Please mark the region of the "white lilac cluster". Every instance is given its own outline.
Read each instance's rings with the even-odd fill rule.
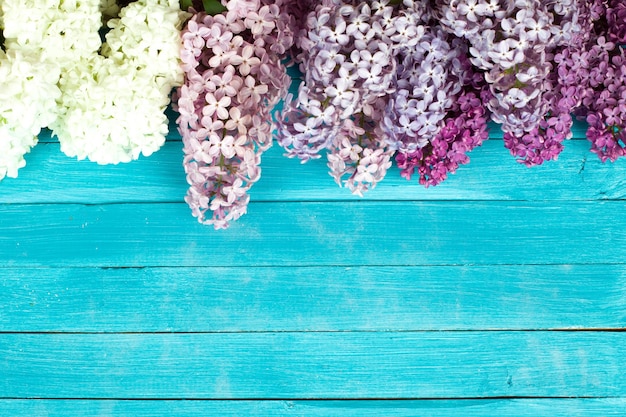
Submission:
[[[424,12],[421,3],[407,0],[401,5],[393,5],[386,1],[362,2],[349,2],[334,0],[325,0],[308,14],[302,30],[297,31],[296,45],[303,51],[296,59],[305,78],[296,97],[288,96],[282,113],[279,117],[278,142],[288,151],[288,156],[301,158],[303,162],[320,156],[321,150],[327,150],[329,171],[339,185],[345,185],[357,194],[362,194],[383,178],[391,164],[393,149],[382,126],[388,95],[393,91],[396,72],[396,47],[416,44],[424,31],[420,19]]]
[[[286,50],[291,48],[293,41],[289,15],[282,10],[282,1],[248,0],[222,0],[227,11],[212,16],[202,12],[194,15],[182,33],[183,47],[181,54],[185,76],[184,84],[177,92],[177,109],[180,115],[177,121],[184,145],[184,166],[190,188],[185,199],[200,223],[213,225],[215,229],[225,228],[245,213],[250,198],[248,192],[252,186],[260,177],[261,154],[272,144],[272,125],[270,111],[286,93],[290,79],[281,60]]]
[[[59,101],[59,114],[55,122],[50,126],[61,142],[61,150],[69,156],[84,158],[103,164],[127,162],[138,158],[140,154],[148,156],[163,146],[168,129],[168,122],[164,112],[168,104],[171,90],[182,83],[183,77],[179,62],[180,30],[187,15],[180,10],[177,0],[140,0],[122,8],[118,17],[107,20],[106,44],[100,45],[99,31],[103,12],[114,13],[116,8],[110,1],[86,0],[74,3],[78,9],[86,9],[84,13],[76,14],[65,13],[64,19],[75,19],[76,30],[72,34],[73,43],[66,45],[63,54],[68,55],[62,62],[62,71],[59,83],[62,95]],[[66,35],[62,30],[55,35],[60,46]],[[84,39],[92,40],[81,47],[74,47]]]
[[[29,0],[17,2],[0,1],[0,29],[5,40],[0,51],[0,180],[6,176],[17,177],[19,168],[25,166],[24,156],[36,144],[41,128],[46,126],[56,118],[56,101],[60,94],[57,84],[60,72],[59,66],[54,62],[47,61],[42,58],[48,47],[46,37],[50,29],[63,12],[53,6],[59,2],[43,0]]]

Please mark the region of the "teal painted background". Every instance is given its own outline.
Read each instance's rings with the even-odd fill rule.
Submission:
[[[186,190],[180,139],[174,133],[160,153],[128,165],[101,166],[64,157],[55,141],[46,138],[30,153],[18,179],[5,179],[0,185],[0,416],[16,416],[620,416],[626,415],[626,273],[624,258],[626,242],[626,161],[603,164],[589,151],[580,126],[559,160],[531,170],[517,164],[496,136],[471,154],[471,161],[442,185],[428,189],[400,178],[396,169],[362,200],[335,186],[322,159],[305,164],[283,158],[276,144],[263,158],[262,180],[253,188],[249,214],[223,232],[198,224],[182,200]]]

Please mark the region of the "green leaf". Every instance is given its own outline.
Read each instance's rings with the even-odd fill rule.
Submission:
[[[190,8],[193,4],[192,0],[180,0],[180,6],[181,10],[186,11]]]
[[[202,0],[203,5],[205,10],[207,14],[214,15],[221,13],[227,10],[218,0]]]

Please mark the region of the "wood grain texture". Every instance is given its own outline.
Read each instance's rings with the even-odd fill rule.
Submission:
[[[83,268],[40,268],[0,269],[0,332],[222,332],[295,331],[382,331],[508,329],[587,329],[626,328],[626,267],[621,265],[544,265],[540,266],[363,267],[143,268],[121,269]]]
[[[390,401],[186,401],[93,401],[36,400],[32,401],[18,400],[0,400],[0,414],[10,416],[25,415],[43,417],[64,417],[73,416],[96,417],[190,417],[205,416],[238,417],[244,416],[267,417],[287,416],[300,417],[379,417],[383,416],[406,417],[491,417],[495,416],[518,417],[535,417],[540,416],[563,417],[598,417],[623,416],[626,408],[626,399],[621,398],[613,399],[522,399],[500,400],[434,400],[414,401],[410,400]]]
[[[540,202],[389,202],[263,203],[252,204],[247,215],[228,230],[216,232],[191,220],[186,204],[42,205],[0,205],[0,265],[19,268],[44,266],[103,267],[195,266],[337,266],[376,265],[399,266],[406,265],[583,264],[624,263],[622,252],[609,249],[626,246],[626,228],[615,226],[616,216],[626,208],[626,201],[560,203]]]
[[[252,188],[251,195],[252,201],[350,201],[371,200],[491,200],[557,201],[619,199],[626,198],[626,159],[604,164],[589,151],[589,144],[585,139],[567,142],[567,147],[558,159],[530,169],[517,163],[508,153],[501,141],[490,141],[470,154],[471,162],[438,186],[426,189],[415,180],[405,181],[395,167],[391,169],[384,180],[362,198],[351,195],[348,189],[338,187],[329,176],[325,158],[302,164],[296,160],[283,157],[281,148],[276,145],[263,155],[261,180]],[[69,203],[102,204],[126,202],[182,202],[187,189],[182,163],[182,146],[180,142],[168,142],[160,152],[129,164],[102,166],[86,161],[76,161],[63,155],[60,151],[58,143],[44,143],[37,146],[28,157],[28,165],[21,170],[17,179],[7,178],[0,183],[0,203]]]
[[[148,334],[1,334],[0,340],[0,398],[6,398],[231,399],[284,398],[288,399],[467,398],[500,397],[611,397],[620,396],[626,391],[626,374],[623,367],[626,360],[626,332],[473,332],[357,332]]]

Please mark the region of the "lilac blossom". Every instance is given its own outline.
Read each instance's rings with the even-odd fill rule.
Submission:
[[[470,44],[470,59],[475,66],[484,72],[484,76],[490,87],[492,97],[487,104],[495,122],[500,123],[505,134],[505,145],[518,160],[528,165],[535,165],[557,157],[562,148],[562,141],[571,137],[569,114],[573,108],[570,96],[563,98],[556,87],[555,68],[552,58],[558,49],[565,49],[584,36],[584,0],[562,0],[551,2],[541,2],[537,0],[523,0],[498,2],[482,0],[457,2],[437,0],[435,9],[445,29],[468,40]],[[570,105],[565,108],[562,99]],[[469,9],[480,18],[475,18]]]
[[[271,108],[286,94],[290,80],[281,61],[285,51],[291,48],[293,42],[291,17],[281,10],[282,1],[271,2],[263,0],[222,0],[227,12],[213,16],[201,12],[194,15],[188,23],[182,35],[183,45],[181,56],[186,82],[177,92],[177,108],[180,114],[177,121],[184,145],[184,166],[190,188],[185,199],[200,222],[213,225],[216,229],[228,227],[229,222],[237,219],[246,212],[249,199],[248,189],[260,178],[261,155],[272,143]]]
[[[409,98],[414,102],[411,106],[406,99],[408,90],[399,89],[404,94],[389,102],[395,105],[390,110],[390,114],[400,114],[398,120],[414,114],[416,107],[418,114],[437,114],[437,122],[432,130],[407,131],[400,125],[395,128],[406,137],[394,159],[401,170],[401,175],[409,180],[416,173],[420,183],[426,187],[436,185],[447,178],[449,173],[454,173],[459,166],[469,162],[468,152],[480,145],[488,138],[487,124],[489,116],[485,103],[493,97],[480,73],[476,72],[467,57],[465,44],[457,39],[449,44],[450,49],[446,55],[452,59],[444,65],[449,69],[447,80],[448,89],[439,88],[435,90],[440,94],[445,90],[447,99],[445,106],[424,106],[426,100],[420,93]],[[398,83],[419,90],[420,84],[411,85],[408,78],[399,78]],[[393,128],[388,116],[386,127]],[[414,129],[422,125],[416,121],[417,125]],[[423,59],[417,62],[427,62]]]
[[[415,45],[398,48],[395,58],[399,64],[394,85],[395,94],[390,95],[383,120],[383,127],[391,147],[401,152],[412,152],[429,144],[439,132],[444,123],[444,119],[453,106],[456,99],[468,77],[469,62],[462,63],[464,50],[458,38],[453,46],[450,42],[452,38],[436,26],[431,26],[428,31],[422,26],[424,33]]]
[[[580,13],[583,30],[580,35],[572,40],[571,45],[555,54],[554,60],[557,66],[558,77],[556,81],[561,99],[555,103],[555,108],[563,112],[567,111],[588,122],[587,137],[592,144],[591,150],[603,161],[609,160],[613,161],[626,154],[626,62],[625,51],[620,45],[626,42],[623,31],[626,23],[622,17],[626,14],[624,3],[616,0],[606,2],[598,0],[583,2]]]
[[[301,52],[295,58],[303,75],[303,81],[296,96],[288,96],[278,122],[277,139],[290,157],[298,157],[304,162],[312,158],[319,158],[324,150],[328,151],[328,163],[331,174],[340,185],[345,185],[358,195],[369,189],[384,177],[394,151],[389,144],[387,134],[381,125],[389,93],[393,92],[396,73],[396,49],[401,46],[415,45],[424,31],[419,27],[424,8],[421,2],[406,1],[393,5],[385,1],[367,2],[324,0],[307,15],[303,29],[298,31],[295,42]]]
[[[396,156],[396,162],[401,171],[401,175],[407,179],[411,178],[416,171],[421,184],[427,187],[436,185],[447,178],[448,173],[454,173],[459,166],[469,162],[468,152],[480,145],[488,138],[487,125],[487,113],[479,97],[473,92],[464,92],[459,98],[460,107],[453,114],[446,118],[444,125],[430,141],[426,146],[412,151],[399,152]]]

